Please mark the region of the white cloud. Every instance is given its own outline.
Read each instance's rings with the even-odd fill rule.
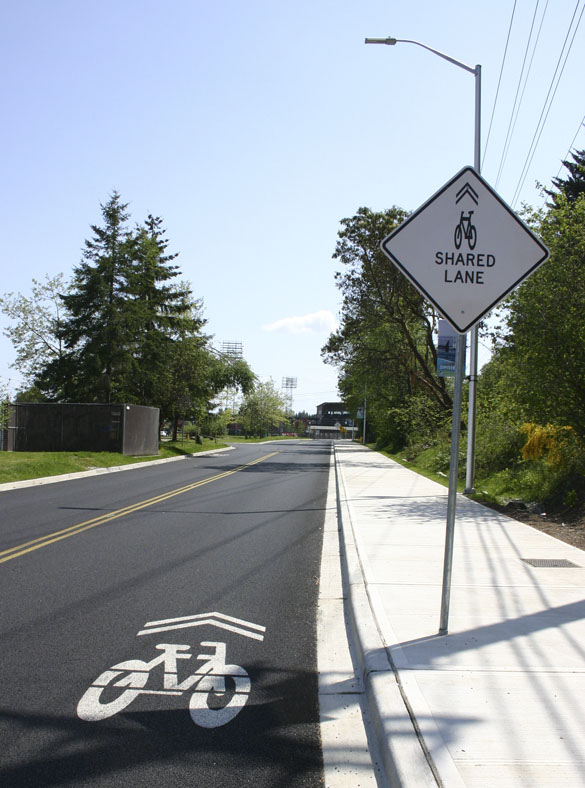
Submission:
[[[310,333],[331,333],[337,329],[337,322],[333,314],[328,310],[322,310],[315,312],[300,316],[294,316],[281,319],[269,324],[263,325],[262,330],[269,332],[275,332],[295,334]]]

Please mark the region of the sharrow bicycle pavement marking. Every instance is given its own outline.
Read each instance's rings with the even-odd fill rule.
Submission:
[[[151,498],[85,521],[13,547],[0,552],[0,564],[8,561],[87,530],[164,501],[202,486],[227,477],[277,455],[280,452],[276,451],[233,469]]]
[[[195,627],[211,624],[219,628],[225,629],[250,638],[262,641],[264,637],[265,627],[217,612],[207,613],[149,622],[145,624],[145,628],[138,632],[137,636]],[[249,630],[256,630],[255,633]]]

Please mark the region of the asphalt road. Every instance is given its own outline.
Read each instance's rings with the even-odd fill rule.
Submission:
[[[323,780],[317,693],[315,622],[330,443],[317,441],[249,445],[230,452],[88,478],[0,493],[0,784],[4,788],[26,786],[231,786],[322,786]]]

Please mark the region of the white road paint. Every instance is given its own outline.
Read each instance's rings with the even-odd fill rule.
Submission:
[[[147,622],[144,629],[138,632],[137,636],[202,626],[210,625],[239,634],[252,639],[263,641],[266,628],[257,624],[216,612],[206,613],[156,621]]]
[[[252,687],[247,672],[240,666],[226,663],[226,643],[206,640],[200,647],[212,650],[196,657],[204,662],[195,672],[179,682],[178,677],[178,661],[192,659],[191,645],[161,643],[155,648],[163,652],[148,662],[136,659],[124,661],[103,672],[84,693],[77,706],[77,715],[84,721],[97,722],[121,712],[141,695],[180,695],[188,690],[192,692],[189,702],[189,710],[192,721],[201,727],[212,728],[223,726],[229,722],[242,710],[248,699]],[[161,663],[163,667],[163,689],[145,688],[151,673]],[[112,698],[111,693],[112,688],[120,688],[120,692]],[[157,670],[155,677],[160,676]],[[108,694],[103,696],[107,688]]]

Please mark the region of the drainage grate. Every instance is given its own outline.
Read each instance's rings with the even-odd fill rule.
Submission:
[[[534,567],[566,568],[580,568],[578,565],[566,559],[543,559],[537,558],[533,559],[523,558],[522,561]]]

